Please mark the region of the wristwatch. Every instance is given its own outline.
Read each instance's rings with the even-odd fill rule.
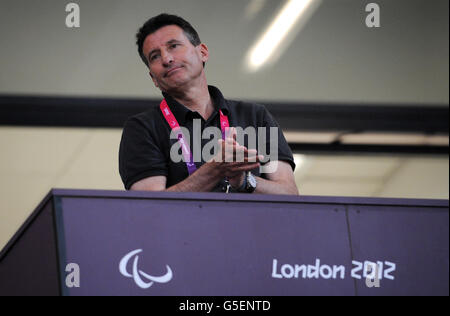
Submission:
[[[252,193],[256,190],[257,182],[256,178],[253,175],[249,170],[247,173],[246,171],[244,178],[244,182],[241,186],[237,191],[241,193]]]

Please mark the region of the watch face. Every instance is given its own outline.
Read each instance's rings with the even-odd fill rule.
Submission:
[[[255,188],[256,186],[256,180],[251,174],[248,178],[248,183],[251,187]]]

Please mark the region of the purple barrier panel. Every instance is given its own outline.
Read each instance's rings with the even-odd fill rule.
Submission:
[[[48,296],[61,295],[58,276],[58,261],[56,249],[56,235],[54,229],[53,206],[49,194],[40,204],[38,208],[34,211],[24,224],[0,253],[0,296],[32,296],[30,295]]]
[[[350,277],[351,255],[345,207],[341,205],[311,203],[271,202],[263,199],[247,201],[227,200],[189,200],[162,198],[145,199],[131,198],[124,199],[85,197],[61,197],[58,220],[60,226],[59,237],[61,263],[61,272],[67,263],[77,263],[80,268],[80,288],[69,288],[62,284],[64,295],[177,295],[210,296],[253,295],[257,296],[296,295],[355,295],[355,282]],[[66,273],[60,279],[65,279]]]
[[[385,205],[375,206],[355,205],[357,206],[349,206],[349,222],[354,262],[352,266],[352,273],[356,283],[358,295],[449,295],[449,220],[448,207],[430,207],[398,206],[394,207]],[[375,270],[379,273],[368,273]]]

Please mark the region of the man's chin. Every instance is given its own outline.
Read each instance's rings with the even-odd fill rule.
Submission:
[[[163,85],[165,86],[160,85],[160,90],[164,92],[169,94],[174,92],[178,92],[184,88],[188,83],[190,81],[184,80],[178,80],[176,81],[169,83],[171,84]]]

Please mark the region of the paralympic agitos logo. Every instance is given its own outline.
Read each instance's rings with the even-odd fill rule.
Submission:
[[[119,270],[122,275],[128,278],[131,278],[135,281],[136,285],[142,289],[147,289],[151,287],[155,283],[166,283],[172,280],[173,274],[171,268],[166,264],[167,273],[162,276],[153,276],[146,273],[139,269],[138,266],[139,257],[138,254],[142,252],[142,249],[138,249],[129,253],[122,258],[119,265]],[[132,272],[133,273],[129,273],[127,269],[128,263],[133,257]]]

